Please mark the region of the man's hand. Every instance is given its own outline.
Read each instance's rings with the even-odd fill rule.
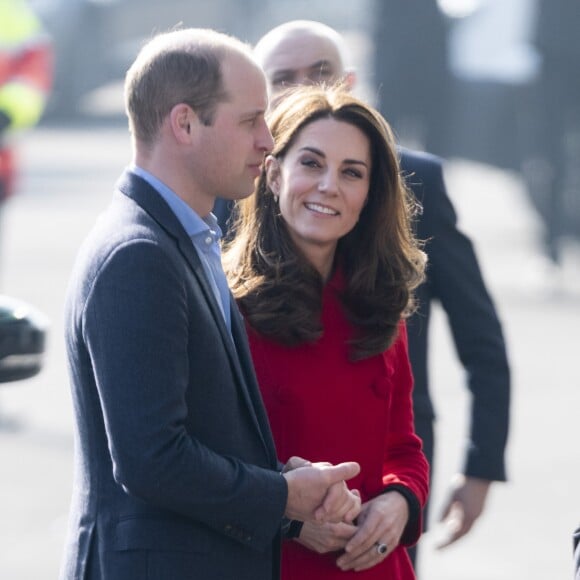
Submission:
[[[296,541],[310,550],[321,554],[343,550],[346,545],[356,532],[358,528],[354,524],[346,523],[327,523],[321,524],[305,522],[299,536]]]
[[[447,531],[445,539],[437,545],[437,549],[442,549],[455,542],[469,532],[476,520],[482,514],[491,481],[458,475],[454,480],[452,490],[443,510],[440,520],[444,525]]]
[[[283,474],[288,472],[299,467],[311,466],[312,464],[311,462],[301,457],[297,456],[293,456],[288,459],[282,471]]]
[[[307,466],[297,467],[283,473],[288,485],[288,496],[285,514],[288,518],[303,521],[315,521],[319,523],[330,522],[353,522],[360,510],[360,495],[356,492],[350,491],[344,482],[354,477],[360,472],[360,466],[355,462],[346,462],[334,466],[327,464],[314,464]]]

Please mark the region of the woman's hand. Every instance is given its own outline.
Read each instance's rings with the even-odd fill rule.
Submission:
[[[398,546],[409,517],[409,509],[407,501],[398,491],[392,491],[380,495],[363,504],[357,522],[356,532],[344,546],[345,553],[337,559],[337,564],[343,571],[348,570],[358,571],[370,568],[381,562]],[[382,545],[386,545],[386,549],[378,549]]]
[[[296,541],[311,550],[320,554],[342,550],[344,549],[349,540],[353,537],[357,530],[355,525],[347,523],[334,523],[318,524],[309,522],[305,522],[302,527],[300,534]]]

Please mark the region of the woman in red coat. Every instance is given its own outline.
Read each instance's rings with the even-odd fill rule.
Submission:
[[[293,455],[332,462],[355,460],[361,464],[360,475],[348,483],[361,494],[363,508],[355,521],[321,525],[287,522],[281,573],[287,580],[346,578],[404,580],[415,578],[405,547],[419,540],[421,511],[427,495],[428,467],[413,427],[411,395],[412,383],[404,319],[413,308],[412,291],[422,279],[425,258],[411,234],[410,222],[413,205],[400,177],[394,139],[384,119],[375,110],[339,88],[299,88],[283,99],[267,118],[276,144],[258,180],[256,195],[237,206],[236,236],[223,257],[233,291],[246,318],[252,354],[280,458],[285,461]]]

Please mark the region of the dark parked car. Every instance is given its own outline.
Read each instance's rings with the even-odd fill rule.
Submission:
[[[44,358],[48,321],[46,317],[36,309],[24,302],[4,295],[0,295],[0,383],[22,380],[32,377],[40,372]]]

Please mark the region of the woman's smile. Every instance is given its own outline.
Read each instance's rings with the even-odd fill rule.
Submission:
[[[327,206],[316,203],[306,202],[305,201],[304,206],[310,211],[319,214],[329,215],[332,216],[337,216],[341,214],[339,212]]]

